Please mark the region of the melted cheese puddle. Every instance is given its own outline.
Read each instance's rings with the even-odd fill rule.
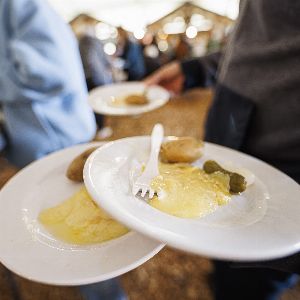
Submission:
[[[113,107],[117,107],[132,106],[138,106],[145,105],[149,103],[149,100],[146,98],[147,101],[144,103],[140,103],[139,99],[137,99],[134,101],[129,102],[128,99],[128,98],[133,97],[140,97],[144,99],[141,100],[145,100],[143,94],[133,94],[131,95],[125,96],[117,98],[118,97],[111,96],[110,100],[109,101],[109,105]],[[136,104],[135,101],[138,101]]]
[[[208,175],[201,169],[185,164],[160,164],[160,175],[152,181],[151,185],[160,196],[154,196],[149,203],[154,207],[169,214],[185,218],[201,217],[214,211],[221,205],[227,204],[231,197],[229,191],[229,176],[218,172]]]
[[[127,233],[128,229],[111,218],[100,208],[96,204],[89,195],[85,187],[83,187],[71,197],[60,204],[54,207],[46,209],[40,213],[39,220],[54,236],[66,242],[80,245],[98,243],[117,238]]]
[[[117,97],[112,96],[109,102],[109,105],[113,107],[120,107],[127,106],[127,104],[125,100],[125,97],[119,98],[115,98]]]

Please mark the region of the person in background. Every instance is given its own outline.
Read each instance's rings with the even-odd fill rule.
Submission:
[[[128,81],[134,81],[143,79],[146,73],[146,70],[144,58],[142,46],[136,41],[130,38],[129,37],[127,32],[123,28],[119,27],[118,28],[117,54],[117,55],[125,61],[124,69],[127,73],[128,77],[127,78]]]
[[[80,31],[76,31],[79,44],[80,55],[83,65],[87,86],[89,91],[96,87],[104,85],[113,83],[113,79],[112,66],[111,62],[106,54],[102,43],[96,36],[96,27],[97,21],[92,19],[88,19],[82,27]]]
[[[96,128],[93,114],[87,103],[87,93],[76,40],[68,27],[53,11],[46,1],[28,0],[0,0],[0,101],[2,105],[4,120],[4,128],[6,135],[6,142],[5,153],[10,162],[19,167],[23,167],[29,163],[54,151],[79,143],[87,142],[94,138]]]
[[[185,59],[189,57],[190,57],[191,51],[191,47],[187,41],[185,36],[184,34],[180,34],[179,39],[176,46],[174,50],[174,59],[181,60]]]
[[[84,24],[77,28],[74,26],[73,30],[77,37],[79,45],[79,49],[84,71],[88,91],[100,86],[113,83],[112,65],[104,50],[102,42],[96,37],[96,28],[97,20],[87,17],[85,20]],[[103,116],[99,114],[95,113],[96,122],[99,129],[103,128]]]
[[[69,27],[60,19],[48,4],[46,0],[0,0],[0,102],[3,110],[5,135],[0,133],[0,146],[5,149],[5,153],[12,164],[21,167],[52,152],[76,144],[91,141],[95,135],[96,127],[94,116],[87,102],[87,92],[77,42]],[[124,293],[115,279],[104,282],[80,287],[83,296],[87,299],[107,299],[116,300],[125,299]]]
[[[149,32],[146,32],[141,42],[141,44],[143,51],[145,66],[145,76],[149,75],[155,71],[161,66],[160,61],[160,51],[157,44],[156,40],[153,34]]]
[[[145,80],[146,84],[160,84],[177,93],[187,88],[212,85],[215,81],[215,96],[207,118],[205,140],[242,151],[263,160],[279,169],[287,174],[299,183],[300,179],[300,87],[299,83],[300,73],[300,3],[290,0],[284,2],[271,0],[245,0],[240,2],[240,14],[222,60],[219,64],[217,57],[208,56],[183,62],[175,61],[163,67]],[[246,299],[272,300],[277,299],[282,291],[296,282],[297,276],[291,273],[300,273],[300,255],[296,254],[289,257],[271,261],[245,264],[229,263],[219,261],[215,262],[215,294],[217,299],[225,300],[230,299]],[[219,65],[217,81],[214,74]]]

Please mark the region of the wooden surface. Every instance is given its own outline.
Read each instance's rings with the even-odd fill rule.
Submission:
[[[121,276],[121,282],[126,292],[131,300],[157,300],[186,299],[209,300],[213,298],[209,280],[212,269],[211,262],[205,258],[188,254],[165,247],[160,253],[138,268]],[[207,90],[195,90],[171,101],[164,107],[137,117],[105,117],[105,125],[113,128],[113,134],[109,140],[130,136],[143,135],[149,135],[154,124],[160,121],[164,126],[166,135],[203,137],[204,131],[203,127],[208,109],[211,102],[212,93]],[[29,281],[13,274],[0,264],[0,300],[74,300],[81,300],[82,298],[76,287],[61,287],[49,286]],[[0,189],[6,181],[16,173],[17,169],[9,165],[4,159],[0,157]],[[298,285],[297,287],[285,293],[281,300],[300,299],[300,289]]]

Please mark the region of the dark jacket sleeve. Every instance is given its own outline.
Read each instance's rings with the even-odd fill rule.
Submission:
[[[214,100],[210,108],[207,118],[205,128],[205,140],[214,143],[245,152],[247,151],[244,146],[245,139],[247,138],[249,126],[252,120],[255,109],[255,105],[253,101],[236,93],[227,87],[220,84],[216,84]]]
[[[195,58],[183,61],[181,64],[182,71],[185,77],[184,89],[187,89],[197,87],[208,87],[216,85],[218,67],[222,56],[222,52],[216,52],[199,58]]]
[[[232,263],[231,266],[235,268],[267,268],[281,271],[285,272],[290,273],[300,274],[300,254],[296,252],[296,254],[286,257],[279,259],[273,260],[254,263]]]
[[[253,101],[236,93],[227,87],[221,84],[217,84],[215,94],[214,100],[209,112],[206,124],[205,140],[214,143],[219,144],[251,154],[248,150],[245,144],[245,140],[248,134],[249,126],[252,121],[256,111],[256,107]],[[292,273],[300,274],[300,253],[297,253],[291,256],[279,259],[267,261],[246,263],[230,263],[231,267],[238,268],[267,268]],[[299,182],[299,178],[293,173],[290,168],[279,168],[284,172],[291,175],[295,180]]]

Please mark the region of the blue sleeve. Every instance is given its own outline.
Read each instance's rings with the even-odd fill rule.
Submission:
[[[85,89],[83,73],[79,55],[77,42],[67,25],[57,16],[48,4],[46,0],[2,0],[0,11],[0,16],[2,25],[2,31],[0,31],[0,42],[3,43],[0,47],[5,47],[2,51],[6,57],[1,57],[0,60],[4,60],[0,65],[5,66],[6,72],[5,76],[0,76],[0,89],[2,94],[1,101],[25,101],[46,100],[63,93],[67,94],[77,92],[79,88]]]

